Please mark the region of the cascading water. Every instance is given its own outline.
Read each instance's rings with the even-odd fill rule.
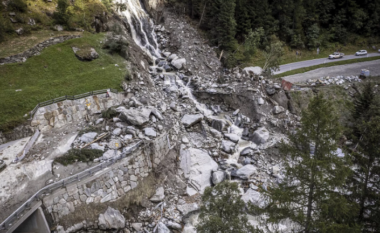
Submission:
[[[160,57],[160,53],[156,39],[156,36],[154,30],[154,24],[152,20],[151,20],[149,16],[143,8],[139,0],[118,0],[117,2],[121,4],[126,4],[126,10],[119,13],[125,16],[131,29],[132,36],[136,44],[140,46],[145,53],[151,56],[154,61],[156,58]]]

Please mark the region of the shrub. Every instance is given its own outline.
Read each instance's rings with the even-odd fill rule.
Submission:
[[[14,33],[14,29],[13,26],[10,21],[6,19],[0,14],[0,42],[2,42],[6,40],[6,34],[10,34]]]
[[[70,15],[66,12],[69,5],[68,1],[66,0],[58,0],[58,3],[57,10],[54,14],[53,17],[55,21],[55,23],[65,25],[67,25],[68,21],[70,17]]]
[[[117,116],[118,114],[118,112],[113,108],[108,108],[107,110],[103,111],[102,112],[102,117],[108,119],[110,119]]]
[[[55,163],[59,163],[65,166],[72,164],[76,162],[90,162],[94,160],[96,158],[98,158],[103,155],[103,151],[94,149],[70,149],[67,153],[60,157],[59,157],[54,160]]]
[[[27,10],[27,5],[24,0],[11,0],[8,4],[8,9],[11,10],[23,12],[26,12]]]

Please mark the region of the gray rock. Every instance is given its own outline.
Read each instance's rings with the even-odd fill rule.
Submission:
[[[144,134],[149,137],[156,137],[157,135],[156,131],[154,129],[149,127],[150,128],[144,128]]]
[[[63,31],[63,26],[59,25],[55,25],[54,28],[55,30],[59,31]]]
[[[211,128],[209,130],[212,136],[216,138],[222,138],[222,133],[215,129]]]
[[[179,57],[175,54],[171,54],[167,59],[169,61],[171,61],[176,59]]]
[[[121,148],[122,146],[121,141],[118,139],[113,139],[108,143],[108,147],[111,149],[116,150]]]
[[[104,120],[104,118],[100,118],[96,120],[95,124],[97,125],[103,122]]]
[[[245,194],[243,195],[242,195],[241,199],[246,203],[250,202],[251,203],[257,206],[261,207],[265,207],[266,205],[265,199],[261,196],[260,192],[254,190],[250,188],[249,188]]]
[[[278,114],[283,112],[286,110],[281,106],[275,106],[273,109],[273,113],[276,114]]]
[[[212,179],[213,184],[215,185],[222,182],[225,178],[225,174],[224,171],[215,171],[217,172],[213,172]]]
[[[265,143],[269,138],[269,131],[264,127],[260,127],[262,128],[259,128],[254,132],[252,136],[252,140],[255,144],[259,145]]]
[[[171,233],[171,231],[167,228],[165,224],[161,222],[160,221],[157,225],[157,231],[155,232],[160,233]]]
[[[157,118],[160,120],[163,120],[163,116],[162,115],[157,109],[153,108],[151,110],[151,114],[152,114]]]
[[[20,28],[14,31],[19,35],[22,35],[24,31],[24,29],[22,28]]]
[[[221,148],[224,152],[232,154],[230,153],[233,153],[235,147],[235,143],[231,142],[232,141],[222,140],[222,143]]]
[[[191,214],[199,210],[200,208],[198,204],[194,203],[187,203],[189,204],[177,205],[177,208],[181,213],[184,217],[185,218],[187,217]]]
[[[185,115],[184,115],[181,121],[181,122],[185,127],[189,127],[194,125],[195,124],[199,122],[203,119],[203,115],[201,114],[191,115],[187,114]]]
[[[267,85],[266,90],[267,94],[271,96],[272,94],[273,96],[276,92],[275,88],[268,86]]]
[[[240,155],[243,156],[250,156],[254,155],[255,151],[256,150],[252,147],[249,147],[245,148],[241,151]]]
[[[138,232],[140,232],[142,229],[142,225],[143,227],[142,223],[132,223],[131,225],[134,230]]]
[[[72,47],[73,50],[77,58],[82,61],[91,61],[98,58],[99,56],[99,55],[94,48],[83,48],[83,49],[75,47]]]
[[[178,223],[172,221],[168,221],[167,224],[168,227],[173,229],[180,230],[182,229],[182,225]]]
[[[104,214],[100,214],[98,220],[99,221],[98,224],[99,228],[104,230],[107,229],[123,229],[125,226],[125,219],[123,215],[121,214],[119,210],[116,210],[110,207],[108,207],[108,208]]]
[[[150,200],[150,201],[155,202],[159,202],[163,200],[165,198],[164,189],[163,187],[160,187],[156,189],[156,191],[155,195],[152,196]]]
[[[186,64],[186,59],[184,58],[180,58],[182,59],[176,59],[171,61],[171,65],[175,67],[178,70],[183,69]]]
[[[80,138],[80,142],[81,141],[85,143],[89,143],[93,141],[98,134],[95,132],[91,132],[83,134]]]
[[[231,141],[235,143],[237,143],[240,139],[240,137],[235,134],[225,134],[224,136]]]
[[[264,99],[260,97],[259,96],[258,100],[257,100],[259,105],[263,105],[264,103]]]
[[[119,136],[121,134],[122,130],[119,128],[117,128],[113,130],[112,134],[116,136]]]
[[[116,110],[121,112],[120,119],[126,122],[128,122],[134,125],[140,126],[146,124],[150,119],[151,109],[146,108],[138,109],[133,108],[127,109],[123,108],[119,108]]]
[[[248,164],[244,166],[236,171],[236,174],[239,178],[244,179],[249,179],[251,175],[255,173],[257,169],[256,168],[256,167],[250,164]]]

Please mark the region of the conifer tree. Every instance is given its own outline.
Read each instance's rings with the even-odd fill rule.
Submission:
[[[359,204],[359,210],[357,216],[358,223],[363,226],[363,232],[380,232],[380,149],[380,103],[374,94],[374,90],[372,84],[366,83],[361,93],[356,94],[354,101],[354,107],[352,110],[352,124],[349,126],[352,131],[353,149],[352,153],[354,166],[353,173],[348,182],[351,193],[350,197],[352,201]]]
[[[268,223],[278,223],[282,220],[289,219],[298,225],[293,230],[297,232],[309,233],[314,232],[357,232],[357,228],[349,225],[352,223],[347,220],[352,212],[352,207],[342,194],[344,191],[344,184],[350,170],[346,163],[345,158],[338,157],[336,153],[338,140],[341,136],[338,118],[333,109],[331,102],[323,98],[323,95],[319,94],[312,99],[307,109],[302,112],[301,128],[296,132],[289,136],[289,141],[281,144],[281,151],[284,158],[284,163],[286,170],[285,179],[276,187],[269,188],[265,194],[268,206],[259,210],[269,214]]]
[[[206,188],[202,197],[203,206],[201,208],[199,217],[200,221],[197,230],[200,233],[244,233],[251,232],[249,233],[261,232],[253,228],[248,222],[245,211],[245,203],[240,197],[240,192],[237,183],[225,181],[212,188]]]
[[[220,6],[220,10],[217,15],[217,19],[215,27],[215,32],[219,47],[224,50],[231,51],[237,48],[237,43],[235,39],[236,29],[236,22],[234,17],[235,9],[235,0],[219,0]]]
[[[240,40],[238,41],[242,41],[244,37],[244,35],[248,35],[248,34],[251,29],[251,25],[249,15],[248,16],[247,0],[236,0],[235,18],[236,22],[236,37]]]

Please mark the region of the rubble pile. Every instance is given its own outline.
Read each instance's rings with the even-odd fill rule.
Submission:
[[[319,85],[341,85],[345,83],[361,82],[362,80],[358,77],[360,76],[340,76],[332,77],[326,76],[328,77],[321,77],[318,79],[310,79],[306,82],[312,86]]]

